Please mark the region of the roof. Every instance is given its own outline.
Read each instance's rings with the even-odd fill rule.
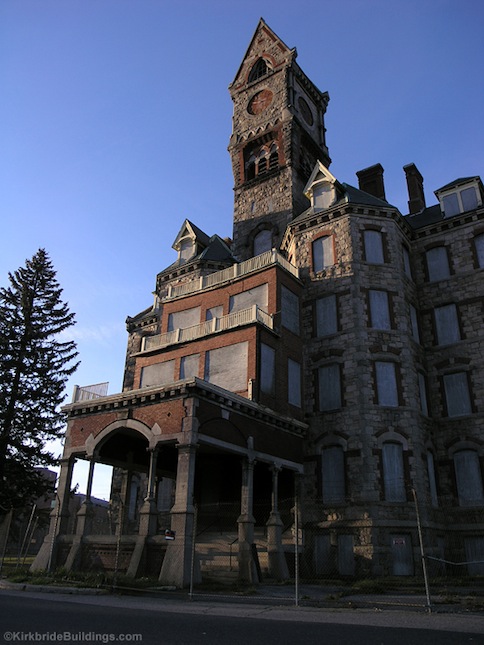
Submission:
[[[469,183],[473,181],[480,180],[480,176],[474,176],[470,177],[466,177],[457,179],[443,186],[435,191],[433,192],[437,193],[441,191],[453,188],[463,184]]]
[[[436,223],[444,219],[444,217],[439,204],[437,204],[429,207],[425,208],[420,212],[415,214],[410,214],[404,217],[407,222],[414,230],[428,225]]]
[[[186,218],[172,246],[173,249],[178,249],[178,244],[183,237],[189,236],[193,238],[200,244],[204,246],[208,245],[210,239],[209,236],[198,227]]]
[[[210,261],[226,263],[228,266],[237,262],[232,253],[229,247],[220,236],[215,234],[209,238],[207,236],[207,243],[200,253],[194,256],[187,261],[182,261],[178,258],[170,265],[157,274],[160,276],[169,273],[181,267],[188,267],[193,264],[203,261],[209,262]],[[200,239],[197,235],[197,241]]]
[[[335,206],[348,203],[377,208],[397,208],[384,200],[378,198],[366,192],[356,188],[348,184],[337,182],[337,190],[341,197],[330,207],[334,208]],[[311,207],[290,222],[293,223],[303,221],[306,217],[314,215],[316,212],[320,214],[324,211],[320,210],[315,211],[313,207]]]
[[[345,183],[341,184],[345,188],[346,200],[349,203],[356,203],[364,205],[373,206],[380,208],[397,208],[385,200],[376,197],[366,192]]]

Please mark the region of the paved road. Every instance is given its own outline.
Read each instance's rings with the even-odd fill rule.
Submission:
[[[145,644],[180,645],[184,644],[237,645],[268,645],[303,644],[400,645],[439,645],[484,644],[484,617],[471,615],[428,615],[414,612],[338,611],[304,608],[225,604],[217,602],[151,599],[131,597],[67,595],[4,591],[0,591],[0,638],[0,642],[27,643],[46,642],[73,643],[135,642]]]

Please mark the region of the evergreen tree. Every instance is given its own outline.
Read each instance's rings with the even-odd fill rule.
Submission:
[[[57,282],[56,273],[45,249],[41,249],[13,274],[9,273],[10,287],[0,289],[0,515],[13,507],[22,506],[45,492],[49,486],[38,469],[56,464],[55,456],[48,450],[47,442],[62,437],[64,417],[59,407],[65,397],[65,386],[69,376],[76,370],[78,363],[73,362],[77,355],[75,341],[62,341],[62,332],[74,324],[74,315],[61,299],[62,290]]]

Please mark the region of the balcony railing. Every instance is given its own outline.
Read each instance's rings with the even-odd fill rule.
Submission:
[[[288,261],[274,249],[273,249],[238,264],[235,264],[228,268],[199,278],[183,284],[169,287],[168,294],[166,299],[171,299],[186,295],[231,281],[237,278],[272,265],[278,265],[296,277],[300,277],[298,269]]]
[[[169,332],[153,336],[144,337],[141,351],[149,351],[166,347],[170,345],[182,343],[202,338],[211,334],[224,331],[248,324],[259,323],[272,330],[274,328],[272,315],[267,313],[256,305],[252,307],[235,312],[225,316],[201,323],[197,325],[182,329],[179,328]]]

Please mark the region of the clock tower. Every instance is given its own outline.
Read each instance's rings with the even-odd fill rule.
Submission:
[[[234,177],[234,200],[233,253],[241,261],[271,248],[279,246],[287,224],[310,205],[302,191],[318,159],[328,168],[331,162],[325,140],[324,116],[329,99],[328,93],[320,91],[307,77],[296,62],[297,51],[287,47],[261,18],[234,80],[229,87],[233,103],[233,130],[229,145]]]

